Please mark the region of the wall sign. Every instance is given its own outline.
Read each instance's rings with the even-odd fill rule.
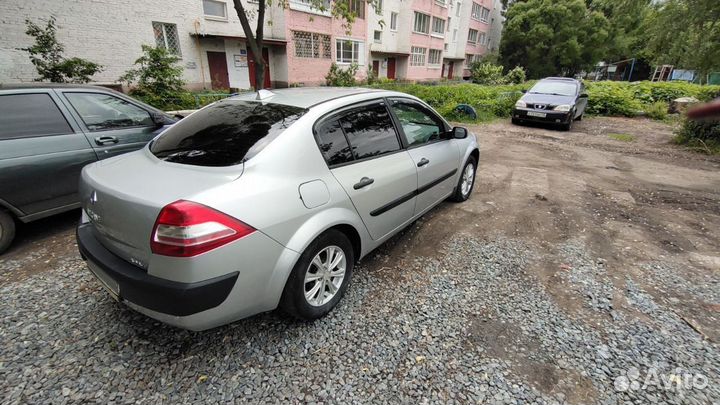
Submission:
[[[234,65],[236,67],[248,67],[247,56],[246,54],[241,54],[246,51],[242,50],[240,55],[233,55]]]

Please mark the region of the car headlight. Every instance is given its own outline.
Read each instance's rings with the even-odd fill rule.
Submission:
[[[558,105],[552,110],[557,111],[567,112],[570,111],[572,106],[570,105]]]
[[[526,108],[527,106],[526,102],[522,101],[523,100],[519,100],[515,103],[515,107],[518,108]]]

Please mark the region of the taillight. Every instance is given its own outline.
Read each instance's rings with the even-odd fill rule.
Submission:
[[[252,227],[232,217],[201,204],[183,200],[179,200],[164,207],[158,216],[153,229],[151,241],[151,249],[154,254],[179,257],[186,257],[195,256],[221,246],[250,234],[256,230]]]

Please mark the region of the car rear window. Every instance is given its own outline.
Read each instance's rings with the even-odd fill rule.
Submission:
[[[239,164],[249,159],[260,151],[305,113],[306,109],[278,104],[266,104],[251,101],[227,100],[212,105],[196,112],[172,126],[151,144],[150,151],[157,157],[165,161],[200,166],[229,166]]]

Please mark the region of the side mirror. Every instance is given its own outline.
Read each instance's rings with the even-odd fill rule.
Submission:
[[[527,94],[527,90],[523,90],[525,89],[521,90],[520,89],[521,93],[525,94],[526,92]]]
[[[452,130],[453,138],[456,139],[463,139],[467,138],[468,134],[468,132],[466,128],[462,127],[454,127]]]
[[[163,114],[155,112],[150,113],[152,121],[159,127],[173,123],[175,122],[168,118],[170,117]]]
[[[584,93],[580,94],[579,98],[588,98],[588,94],[587,93]]]

